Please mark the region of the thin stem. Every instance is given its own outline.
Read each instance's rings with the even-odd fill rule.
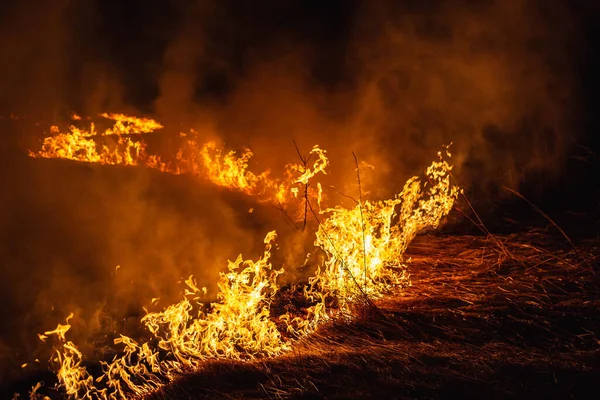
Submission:
[[[295,222],[284,209],[282,203],[279,201],[278,200],[279,207],[274,207],[277,209],[281,211],[293,225],[295,229],[300,230],[300,229],[296,224]]]
[[[365,294],[367,289],[366,284],[367,286],[367,263],[366,256],[367,258],[366,251],[366,239],[364,221],[362,207],[362,195],[360,175],[359,167],[358,163],[357,158],[354,152],[352,152],[355,161],[357,177],[359,194],[359,209],[361,220],[361,224],[363,244],[363,255],[364,277],[364,288]]]
[[[311,203],[309,201],[309,208],[311,212],[315,218],[319,226],[319,229],[322,229],[323,232],[333,249],[337,254],[334,254],[334,257],[339,260],[341,264],[344,269],[349,275],[361,294],[364,298],[366,303],[374,307],[374,306],[365,292],[361,287],[354,276],[351,271],[348,267],[344,260],[342,260],[337,249],[328,233],[323,229],[322,225],[318,216],[312,207]]]
[[[586,257],[583,256],[562,228],[551,219],[547,214],[526,198],[521,194],[516,191],[505,186],[503,186],[504,189],[510,192],[520,198],[526,202],[546,219],[555,227],[558,229],[558,230],[573,248],[580,257],[585,263],[593,274],[595,275],[595,272],[593,268]]]
[[[339,194],[345,197],[350,199],[356,203],[357,204],[359,204],[359,201],[354,198],[353,197],[346,194],[342,192],[338,189],[335,187],[331,185],[328,185],[327,188],[331,188],[332,189]]]
[[[308,203],[308,188],[309,186],[308,181],[305,185],[304,196],[305,202],[304,209],[303,228],[303,232],[306,228],[307,223]],[[303,174],[306,170],[308,161],[312,155],[312,154],[307,158],[303,157],[301,153],[297,144],[293,138],[292,141],[299,157],[303,165],[303,169],[302,172]]]

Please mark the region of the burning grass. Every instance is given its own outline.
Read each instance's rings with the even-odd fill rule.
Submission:
[[[307,159],[299,153],[303,166],[287,168],[298,176],[287,180],[294,184],[304,184],[304,211],[310,209],[319,222],[314,247],[325,254],[302,294],[312,304],[300,315],[284,314],[277,317],[289,336],[284,338],[271,316],[270,307],[279,288],[276,278],[284,269],[274,270],[271,264],[271,247],[277,233],[271,231],[265,239],[265,253],[256,261],[239,259],[229,263],[229,273],[221,273],[219,284],[219,303],[208,304],[208,311],[202,311],[201,292],[192,276],[188,280],[184,299],[157,312],[149,313],[140,320],[151,335],[151,339],[140,342],[122,334],[114,339],[114,344],[123,347],[122,352],[110,361],[102,361],[102,374],[93,376],[84,365],[84,355],[65,335],[70,328],[69,322],[39,336],[43,341],[52,334],[58,338],[59,344],[53,359],[60,386],[69,398],[124,399],[133,396],[143,396],[152,393],[177,374],[198,369],[206,359],[225,359],[244,360],[277,356],[291,350],[293,342],[313,332],[319,325],[341,313],[348,315],[361,303],[367,303],[406,281],[401,256],[416,234],[426,228],[436,228],[441,220],[450,210],[459,192],[458,188],[450,183],[450,166],[439,151],[439,161],[434,161],[425,174],[428,180],[424,183],[417,177],[411,178],[397,197],[387,201],[360,201],[352,208],[337,207],[324,210],[320,219],[310,203],[308,192],[309,180],[320,172],[325,173],[329,162],[324,151],[315,145]],[[247,182],[247,156],[242,155],[238,163],[229,164],[219,156],[204,162],[210,176],[220,176],[223,169],[231,175]],[[63,136],[78,139],[76,133],[58,135],[62,144]],[[60,151],[41,156],[64,158]],[[308,162],[312,156],[316,156],[311,169]],[[327,309],[333,300],[337,309]],[[322,198],[320,189],[318,195],[319,207]],[[285,191],[296,194],[291,186]],[[360,185],[360,173],[357,161],[357,173]],[[215,174],[210,167],[219,167]]]
[[[291,351],[278,357],[242,361],[217,359],[203,361],[194,371],[184,371],[147,398],[155,399],[264,398],[450,398],[461,397],[522,398],[546,398],[585,397],[594,390],[600,366],[600,319],[600,241],[582,240],[576,243],[578,250],[571,249],[564,239],[539,232],[491,237],[469,236],[418,236],[407,250],[412,284],[402,290],[393,291],[353,318],[332,320],[296,343]],[[300,313],[309,306],[300,287],[283,288],[273,299],[272,317],[288,312]],[[61,393],[45,390],[53,398],[60,398]]]
[[[525,234],[495,237],[504,246],[500,249],[491,238],[467,236],[420,237],[408,248],[412,285],[404,290],[393,293],[375,303],[376,308],[351,321],[337,321],[324,326],[296,346],[292,352],[277,358],[252,362],[214,361],[206,363],[196,373],[184,375],[149,398],[155,399],[252,398],[454,398],[458,397],[523,398],[571,398],[589,397],[597,383],[600,354],[600,281],[599,277],[600,245],[597,240],[578,243],[581,254],[567,248],[562,240],[537,232]]]

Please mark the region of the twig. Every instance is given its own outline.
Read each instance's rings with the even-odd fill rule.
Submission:
[[[340,262],[342,266],[349,275],[361,294],[364,299],[365,303],[371,311],[373,311],[379,315],[385,320],[392,325],[402,330],[402,326],[383,312],[380,308],[375,305],[368,296],[358,283],[350,270],[346,264],[344,260],[339,257],[339,253],[333,242],[327,232],[323,228],[323,232],[330,244],[337,254],[335,256]],[[314,217],[318,224],[320,229],[322,229],[322,225],[318,216],[312,207],[311,203],[309,201],[309,208]]]
[[[360,176],[359,167],[358,163],[357,158],[354,152],[352,152],[355,161],[357,177],[359,194],[359,209],[361,220],[361,224],[363,244],[363,256],[364,276],[365,294],[367,289],[366,287],[367,283],[367,272],[366,249],[366,242],[364,221],[362,209],[362,196]]]
[[[304,192],[305,205],[304,209],[303,230],[307,229],[306,228],[307,221],[308,203],[308,188],[309,186],[308,181],[305,185]],[[303,165],[303,173],[305,172],[307,168],[307,164],[312,154],[307,158],[303,157],[301,153],[297,144],[293,138],[292,141],[294,145],[298,155]]]
[[[297,230],[301,230],[300,229],[296,224],[295,222],[283,208],[282,202],[278,201],[279,207],[274,207],[279,210],[284,214]]]
[[[507,255],[511,254],[503,243],[498,240],[487,228],[478,214],[462,190],[459,193],[461,194],[466,203],[469,207],[473,213],[479,223],[480,224],[476,224],[473,220],[469,218],[474,224],[476,226],[483,232],[487,235],[492,238],[499,248]],[[456,181],[451,173],[448,174],[454,182],[455,185],[458,186]],[[462,214],[466,216],[465,212]]]
[[[304,166],[306,166],[307,161],[302,155],[297,144],[293,138],[292,141],[294,145],[298,155],[300,159]]]
[[[339,194],[350,199],[356,203],[357,204],[360,202],[354,198],[353,197],[342,192],[335,187],[331,185],[328,185],[327,188],[330,188],[337,192]]]
[[[308,201],[308,189],[309,185],[307,182],[305,185],[304,197],[305,201],[304,208],[304,213],[303,230],[307,229],[306,228],[307,221]]]
[[[373,307],[376,307],[372,303],[367,295],[356,280],[356,279],[346,264],[344,260],[339,257],[337,249],[328,233],[323,229],[323,232],[330,244],[337,254],[335,256],[340,262],[342,266],[350,276],[367,303]],[[322,225],[318,216],[312,207],[311,203],[309,201],[308,205],[311,212],[315,218],[318,224],[320,229],[322,229]]]

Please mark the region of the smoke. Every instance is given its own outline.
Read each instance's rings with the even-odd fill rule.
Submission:
[[[217,138],[230,148],[250,147],[256,153],[251,168],[279,173],[287,162],[298,161],[292,138],[306,155],[314,143],[328,150],[332,167],[326,183],[357,197],[353,155],[376,168],[362,168],[363,196],[388,197],[400,191],[406,178],[423,170],[443,144],[454,143],[452,149],[456,178],[474,197],[485,196],[502,185],[517,186],[534,175],[556,175],[573,139],[577,106],[576,63],[578,32],[562,2],[509,1],[457,2],[292,2],[268,1],[260,6],[231,1],[184,2],[108,2],[60,0],[7,4],[1,14],[0,52],[7,61],[0,66],[0,113],[6,118],[11,112],[30,119],[3,122],[2,158],[8,166],[2,169],[2,212],[2,297],[7,323],[0,337],[0,357],[6,356],[10,375],[33,354],[44,354],[35,334],[52,327],[72,311],[78,312],[72,336],[93,348],[95,335],[117,329],[156,296],[166,303],[177,298],[182,287],[176,283],[193,273],[210,289],[227,258],[260,253],[262,235],[273,228],[286,232],[284,218],[277,211],[186,177],[174,177],[137,169],[91,167],[26,157],[24,151],[35,147],[46,126],[63,121],[73,111],[89,116],[108,111],[153,115],[168,128],[154,139],[167,149],[181,130],[192,128],[208,139]],[[293,236],[280,242],[295,255],[304,254],[304,241]],[[348,200],[330,190],[332,204]],[[294,264],[298,258],[289,256],[286,264]]]
[[[305,152],[316,142],[331,153],[333,169],[330,183],[356,193],[353,152],[363,161],[375,166],[369,189],[373,196],[388,197],[399,190],[406,178],[426,166],[443,144],[452,143],[456,176],[474,197],[486,197],[503,185],[514,187],[536,179],[543,186],[560,172],[562,161],[575,141],[578,91],[575,58],[580,37],[565,4],[556,1],[540,3],[525,0],[484,2],[364,2],[333,11],[325,8],[314,15],[294,3],[254,14],[242,7],[230,9],[225,3],[193,8],[180,26],[178,34],[165,50],[159,95],[154,104],[159,115],[198,122],[199,131],[217,135],[232,147],[251,146],[258,162],[277,169],[296,156],[290,139],[294,138]],[[308,28],[294,25],[294,14],[311,20]]]
[[[456,175],[468,190],[477,186],[485,191],[501,185],[516,186],[532,172],[556,173],[572,142],[577,90],[573,60],[574,42],[577,38],[567,12],[558,2],[496,1],[483,4],[466,2],[415,4],[411,9],[398,9],[393,2],[366,9],[353,38],[353,48],[358,79],[358,92],[353,124],[376,157],[380,156],[387,168],[385,179],[393,179],[400,172],[414,169],[422,164],[440,144],[453,142],[454,162],[457,166]]]

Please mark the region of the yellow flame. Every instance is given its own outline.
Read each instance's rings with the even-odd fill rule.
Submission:
[[[113,341],[122,351],[110,361],[101,362],[102,373],[96,380],[82,364],[84,354],[66,337],[73,313],[67,319],[67,323],[39,336],[42,341],[53,335],[57,337],[60,343],[52,360],[55,365],[60,386],[70,398],[113,400],[145,395],[154,391],[176,375],[190,369],[198,368],[203,360],[218,358],[242,360],[275,356],[291,349],[292,341],[283,336],[271,314],[270,306],[279,288],[276,278],[284,271],[273,269],[270,259],[276,235],[274,231],[266,235],[264,254],[255,261],[239,258],[228,263],[228,271],[220,274],[218,285],[218,302],[206,305],[200,301],[206,295],[206,287],[200,287],[193,275],[186,279],[183,299],[159,311],[148,313],[140,320],[152,336],[148,341],[140,343],[122,334]],[[294,339],[306,335],[333,316],[326,306],[329,300],[336,299],[341,311],[350,312],[354,304],[379,298],[394,286],[407,284],[409,277],[402,259],[405,250],[416,234],[425,229],[437,227],[444,216],[451,210],[459,192],[450,179],[451,167],[439,152],[438,159],[427,168],[425,183],[417,177],[409,179],[400,193],[394,199],[379,201],[361,201],[352,208],[335,207],[324,210],[314,243],[326,256],[303,293],[313,304],[303,316],[283,315],[279,317],[280,324]],[[310,167],[304,159],[302,164],[288,165],[285,182],[272,179],[268,170],[258,175],[248,170],[248,163],[253,153],[248,148],[239,154],[225,151],[212,141],[200,146],[196,140],[189,140],[186,148],[179,151],[176,164],[169,164],[140,152],[137,160],[166,172],[200,174],[217,184],[281,204],[293,201],[316,201],[320,209],[324,190],[318,182],[315,191],[309,192],[309,181],[319,173],[325,174],[329,162],[324,151],[315,145],[310,154],[317,157]],[[96,135],[93,124],[88,132],[71,127],[69,135],[53,130],[56,136],[46,139],[39,156],[58,157],[90,162],[90,158],[106,160],[107,154],[99,152],[86,141]],[[157,128],[151,122],[135,122],[124,117],[107,114],[106,118],[113,118],[123,126],[113,128],[111,135],[120,135],[132,126],[139,131]],[[67,150],[70,145],[80,147],[80,151]],[[302,188],[306,198],[299,195]]]
[[[459,193],[458,188],[450,183],[450,166],[439,153],[440,160],[432,163],[425,172],[429,181],[423,185],[417,176],[409,179],[401,193],[391,200],[359,203],[352,209],[337,207],[325,211],[328,216],[321,224],[316,234],[315,245],[324,250],[327,256],[323,269],[319,270],[313,282],[321,293],[334,294],[343,305],[370,298],[378,298],[392,286],[404,283],[409,279],[402,264],[402,255],[417,233],[427,228],[437,228],[441,220],[451,209]]]
[[[317,185],[317,201],[319,209],[320,210],[323,197],[323,189],[321,183],[318,182]]]
[[[66,319],[66,325],[58,324],[57,328],[51,331],[48,331],[44,332],[44,336],[46,337],[50,335],[57,335],[62,341],[66,340],[65,335],[67,331],[72,327],[69,323],[69,321],[74,317],[73,313],[71,313]]]
[[[60,385],[68,396],[78,398],[127,399],[130,392],[138,396],[152,392],[162,384],[159,376],[170,377],[175,373],[199,366],[200,361],[211,358],[250,359],[257,357],[274,356],[290,349],[290,344],[282,337],[270,315],[270,304],[279,288],[275,280],[284,270],[273,270],[269,261],[272,244],[276,238],[274,230],[265,237],[265,252],[257,261],[245,260],[240,256],[234,261],[229,262],[228,272],[221,273],[218,285],[220,302],[211,305],[211,309],[205,313],[199,308],[199,304],[191,302],[187,297],[159,312],[149,313],[141,320],[153,336],[154,346],[149,342],[140,345],[132,339],[122,335],[113,342],[119,345],[124,345],[123,356],[114,358],[111,362],[102,362],[103,373],[95,382],[105,386],[99,390],[92,377],[81,364],[83,356],[74,344],[66,340],[64,334],[68,329],[61,325],[56,329],[45,334],[55,334],[63,344],[56,354],[54,361],[59,367],[57,373]],[[187,286],[186,296],[206,293],[206,288],[198,288],[194,277],[189,277],[185,282]],[[167,355],[163,358],[159,357],[161,351]]]
[[[194,314],[194,305],[186,298],[161,312],[148,314],[141,320],[153,335],[159,339],[158,347],[170,352],[176,360],[171,365],[177,368],[196,366],[198,361],[210,358],[226,358],[241,359],[276,355],[289,348],[288,344],[283,340],[275,324],[270,318],[269,305],[278,289],[276,278],[283,270],[273,271],[269,262],[271,247],[276,235],[274,231],[268,234],[265,239],[266,248],[263,256],[256,262],[243,260],[241,256],[229,264],[227,273],[222,273],[218,285],[220,302],[211,305],[212,309],[206,313],[198,311]],[[191,277],[185,282],[188,286],[188,294],[197,294],[201,292]]]
[[[107,129],[103,134],[106,135],[126,135],[135,134],[150,133],[164,127],[161,124],[154,120],[149,118],[142,118],[115,113],[104,113],[99,115],[114,122],[113,127]]]
[[[259,190],[259,186],[263,180],[267,180],[268,171],[260,175],[256,175],[248,170],[248,162],[253,155],[251,149],[244,149],[242,153],[238,156],[235,151],[224,153],[223,150],[217,147],[216,143],[211,141],[203,145],[199,152],[203,162],[204,168],[204,175],[212,182],[220,186],[237,189],[248,194],[252,194]]]
[[[329,160],[326,156],[326,151],[319,148],[316,144],[310,152],[309,158],[313,156],[313,155],[317,155],[318,159],[314,163],[312,168],[306,168],[295,165],[291,166],[295,170],[302,169],[302,174],[296,179],[296,183],[308,184],[309,179],[313,177],[320,172],[326,175],[326,168],[329,164]]]
[[[145,155],[145,145],[140,142],[134,142],[130,138],[119,136],[117,140],[107,144],[99,144],[94,140],[97,135],[93,123],[88,131],[84,130],[72,125],[67,133],[63,133],[55,126],[51,127],[51,132],[56,135],[44,139],[41,150],[36,153],[30,152],[30,156],[34,157],[53,158],[59,158],[82,162],[116,165],[138,165]]]

